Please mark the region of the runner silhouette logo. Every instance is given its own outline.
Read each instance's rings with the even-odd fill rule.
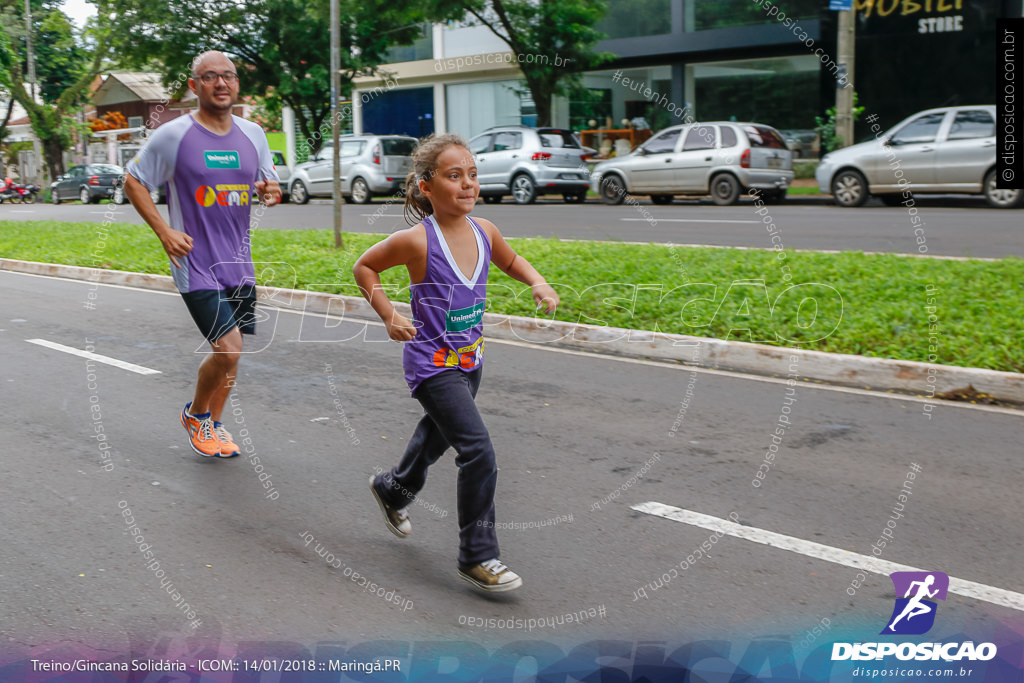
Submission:
[[[917,635],[924,634],[933,627],[938,605],[934,600],[945,600],[949,584],[949,576],[941,572],[894,572],[889,576],[893,582],[896,596],[894,609],[886,627],[880,634]]]

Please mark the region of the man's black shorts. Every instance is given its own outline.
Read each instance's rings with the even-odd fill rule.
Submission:
[[[181,294],[188,309],[200,331],[208,341],[215,342],[237,326],[243,334],[255,334],[255,314],[256,296],[255,287],[250,284],[242,284],[235,288],[222,290],[198,290]]]

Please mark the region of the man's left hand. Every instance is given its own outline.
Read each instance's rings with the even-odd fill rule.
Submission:
[[[257,191],[257,195],[265,206],[272,206],[281,202],[282,194],[279,183],[275,180],[263,180],[255,182],[255,186]]]

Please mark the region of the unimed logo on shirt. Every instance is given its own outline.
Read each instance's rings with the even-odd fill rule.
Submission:
[[[480,323],[485,307],[484,302],[478,302],[475,305],[461,309],[448,311],[446,314],[446,332],[461,332],[472,328]]]
[[[214,169],[240,169],[240,164],[239,155],[237,151],[208,151],[204,151],[205,164],[207,168]]]

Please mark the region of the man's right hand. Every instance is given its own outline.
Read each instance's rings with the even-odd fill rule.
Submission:
[[[182,267],[175,257],[183,257],[191,251],[193,246],[193,238],[189,235],[181,231],[170,229],[160,236],[160,240],[172,263],[179,269]]]

